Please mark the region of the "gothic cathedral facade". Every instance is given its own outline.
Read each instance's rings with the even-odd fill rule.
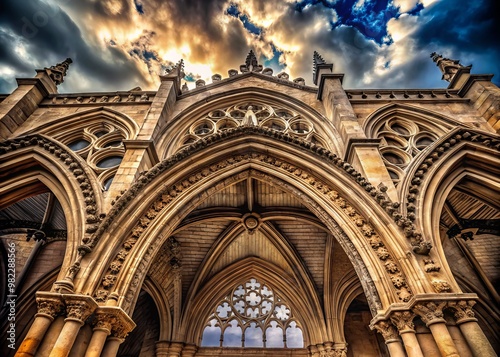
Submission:
[[[357,357],[496,356],[500,348],[500,89],[491,82],[492,75],[471,74],[471,68],[434,53],[430,55],[449,85],[442,89],[344,89],[341,75],[315,51],[313,58],[313,87],[303,80],[262,67],[251,50],[240,69],[229,69],[227,77],[215,74],[210,84],[198,79],[195,89],[182,85],[183,61],[162,76],[158,91],[145,91],[138,87],[129,91],[59,94],[56,87],[70,74],[71,59],[38,71],[34,78],[20,78],[15,92],[0,96],[0,321],[2,356],[210,357],[217,356]]]

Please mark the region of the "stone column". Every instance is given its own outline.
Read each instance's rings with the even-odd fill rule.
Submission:
[[[472,352],[475,357],[496,357],[497,355],[478,324],[472,309],[476,302],[472,300],[467,301],[464,300],[460,301],[455,301],[447,303],[449,308],[454,311],[456,322],[460,329]]]
[[[413,307],[413,311],[420,316],[422,320],[430,330],[441,354],[444,357],[460,357],[460,356],[453,340],[447,328],[445,319],[443,317],[443,313],[442,309],[446,306],[447,302],[440,302],[437,304],[433,302],[424,302],[417,304]]]
[[[186,344],[182,350],[181,356],[184,357],[194,357],[197,351],[197,346],[193,344]]]
[[[117,336],[113,336],[113,335],[109,337],[108,337],[105,344],[102,352],[101,357],[116,357],[120,344],[126,339]]]
[[[36,300],[38,312],[35,316],[35,319],[21,345],[15,355],[15,357],[23,357],[34,356],[37,350],[52,322],[57,315],[60,314],[64,306],[61,295],[56,293],[44,292],[38,292],[36,295]]]
[[[389,351],[389,355],[392,357],[406,357],[405,352],[397,331],[395,327],[388,321],[378,321],[373,327],[382,335]]]
[[[116,322],[116,318],[111,314],[99,311],[99,307],[95,314],[96,318],[95,327],[94,326],[92,337],[86,351],[85,357],[96,357],[100,356],[107,338],[110,333],[111,333],[112,325]]]
[[[157,341],[156,344],[156,357],[168,357],[168,350],[170,343],[167,341]]]
[[[102,314],[104,320],[112,321],[110,334],[107,338],[103,347],[101,346],[102,351],[101,355],[97,354],[94,356],[109,357],[116,357],[120,345],[125,339],[130,331],[134,329],[136,325],[124,310],[117,306],[102,306],[97,311],[96,315]],[[103,333],[99,333],[96,337],[96,341],[94,346],[98,347],[102,341]]]
[[[184,346],[185,345],[181,342],[171,342],[169,347],[168,354],[169,357],[180,357]]]
[[[97,308],[97,304],[92,297],[85,295],[80,295],[64,294],[63,297],[66,305],[67,315],[65,323],[55,344],[49,356],[50,357],[67,357],[72,347],[81,327],[85,321],[93,312]]]
[[[413,321],[415,314],[410,311],[403,311],[401,312],[395,312],[391,315],[390,319],[397,328],[402,339],[408,357],[423,357],[423,354],[416,336]]]

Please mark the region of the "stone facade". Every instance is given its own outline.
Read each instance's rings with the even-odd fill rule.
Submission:
[[[209,84],[198,80],[193,90],[182,84],[183,61],[163,76],[158,90],[58,94],[57,87],[71,71],[71,59],[37,72],[36,78],[18,80],[18,89],[0,98],[0,228],[2,263],[2,335],[10,338],[0,352],[4,356],[165,356],[172,357],[225,355],[336,356],[496,356],[500,347],[499,267],[500,179],[500,89],[491,83],[491,75],[470,74],[470,68],[434,53],[430,55],[449,84],[445,89],[343,89],[342,78],[316,51],[313,56],[313,85],[261,66],[251,50],[239,70],[229,68],[227,77],[216,73]],[[7,317],[15,315],[14,333]]]

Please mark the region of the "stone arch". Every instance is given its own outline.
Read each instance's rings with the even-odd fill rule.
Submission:
[[[68,234],[67,241],[65,259],[61,268],[60,277],[64,276],[72,261],[76,260],[78,253],[77,248],[82,242],[86,234],[93,232],[100,218],[101,197],[95,193],[99,192],[90,173],[80,161],[81,159],[51,139],[41,135],[27,136],[5,141],[0,143],[0,170],[3,174],[0,192],[2,199],[0,207],[4,207],[36,194],[49,191],[54,194],[65,212],[73,212],[73,215],[66,215],[66,225],[72,228]],[[86,203],[82,210],[82,202]]]
[[[158,135],[160,139],[157,148],[160,158],[167,158],[176,152],[182,135],[188,131],[189,127],[211,111],[244,102],[256,102],[273,106],[278,106],[283,108],[292,110],[305,119],[310,121],[319,128],[319,133],[324,146],[335,153],[340,153],[343,145],[341,137],[337,130],[325,116],[311,106],[293,97],[287,95],[283,93],[271,91],[256,87],[247,87],[239,89],[231,90],[223,93],[219,93],[209,96],[202,102],[197,102],[189,106],[171,120]],[[172,134],[166,135],[167,131],[174,134],[172,139]]]
[[[145,271],[161,244],[185,215],[199,202],[222,187],[243,179],[251,174],[274,182],[300,198],[337,237],[344,246],[363,281],[366,295],[376,297],[378,289],[388,298],[382,304],[387,305],[400,299],[406,301],[413,294],[405,279],[404,272],[395,259],[404,255],[402,248],[396,242],[405,242],[383,211],[376,214],[367,213],[383,209],[343,170],[320,159],[320,157],[299,149],[293,145],[278,142],[266,136],[254,135],[250,141],[248,135],[236,135],[223,139],[220,143],[225,149],[215,144],[201,153],[194,151],[188,156],[179,155],[174,159],[159,164],[139,179],[138,183],[116,201],[114,210],[106,219],[88,244],[96,246],[96,254],[111,258],[101,260],[101,266],[87,266],[86,269],[96,271],[101,277],[109,273],[110,277],[88,279],[82,290],[93,291],[97,299],[103,302],[107,295],[103,284],[107,285],[109,291],[114,290],[125,296],[121,300],[122,306],[127,310],[131,308],[134,300],[133,289],[141,284]],[[197,155],[219,156],[209,161],[204,168],[190,169],[184,162],[184,157],[197,161]],[[122,238],[118,245],[106,247],[98,242],[109,234]],[[293,166],[268,154],[284,151],[296,160]],[[370,223],[359,214],[358,210],[371,217],[382,216],[389,220]],[[129,205],[127,195],[137,195],[140,191],[144,199]],[[130,220],[127,212],[142,212],[135,221]],[[238,130],[234,133],[256,133],[254,128]],[[376,277],[378,287],[370,286],[371,276]],[[129,278],[123,279],[120,270],[129,271]],[[348,199],[355,195],[360,197],[358,204]],[[371,307],[376,310],[379,306],[375,299]],[[121,261],[109,268],[114,258]],[[111,272],[117,265],[121,266],[116,273]],[[316,179],[310,172],[319,171]],[[357,247],[351,246],[349,235]],[[233,156],[236,151],[246,154]],[[342,230],[336,220],[342,221]],[[129,254],[135,258],[126,260]],[[108,228],[112,229],[109,233],[105,233]],[[385,239],[391,235],[394,239]],[[368,250],[368,254],[359,252]]]
[[[27,132],[26,134],[39,133],[52,137],[64,137],[71,136],[71,132],[75,132],[75,129],[86,127],[93,124],[101,124],[103,121],[119,128],[127,135],[127,139],[135,139],[136,136],[140,128],[136,121],[127,115],[123,113],[113,109],[105,107],[97,107],[79,112],[73,113],[69,115],[57,118],[57,120],[49,121]]]
[[[498,207],[498,203],[494,204],[494,197],[499,195],[500,179],[500,170],[498,169],[499,141],[487,133],[457,128],[436,142],[421,156],[412,164],[407,177],[402,184],[403,206],[406,212],[414,217],[415,223],[421,231],[424,237],[432,242],[436,249],[430,258],[441,262],[443,268],[440,273],[434,272],[427,274],[438,292],[461,292],[460,288],[454,278],[446,259],[442,245],[439,224],[445,202],[450,193],[459,182],[464,179],[471,179],[488,188],[490,194],[482,194],[483,198]],[[446,286],[435,285],[438,281],[444,282]]]
[[[157,309],[160,316],[167,318],[160,319],[160,329],[159,340],[171,340],[172,332],[170,328],[172,321],[172,317],[170,311],[165,303],[166,298],[160,288],[150,279],[145,279],[143,283],[142,287],[150,296],[154,301]]]
[[[224,297],[232,287],[251,278],[260,278],[272,283],[274,288],[283,294],[285,299],[294,311],[305,328],[303,329],[305,345],[320,343],[326,340],[326,327],[321,319],[317,318],[321,315],[320,311],[310,312],[311,304],[307,301],[308,293],[302,289],[300,285],[292,285],[288,274],[273,264],[256,257],[250,257],[229,266],[206,282],[187,308],[182,320],[194,322],[189,330],[184,332],[187,336],[178,336],[182,338],[185,337],[187,343],[199,344],[205,324],[209,314]],[[203,320],[199,318],[199,311],[204,311]]]
[[[377,130],[382,124],[384,122],[392,118],[397,117],[406,118],[425,125],[436,128],[441,131],[448,131],[459,124],[458,122],[440,113],[427,109],[413,105],[396,103],[390,103],[376,110],[366,118],[363,124],[363,129],[368,138],[372,138]]]

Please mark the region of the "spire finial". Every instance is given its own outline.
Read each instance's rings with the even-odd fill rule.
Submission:
[[[445,58],[441,55],[436,53],[437,52],[432,52],[430,56],[442,72],[442,79],[447,80],[445,81],[451,82],[459,70],[469,70],[473,65],[465,66],[461,65],[459,60],[455,60],[447,58]]]
[[[242,73],[251,72],[261,72],[263,68],[262,65],[259,65],[257,59],[253,50],[250,50],[245,60],[245,64],[240,65],[240,70]]]
[[[314,51],[313,56],[313,82],[316,86],[317,84],[318,77],[319,71],[319,67],[323,65],[329,66],[330,70],[332,70],[333,66],[332,64],[327,64],[320,54],[316,51]]]
[[[62,62],[50,67],[51,68],[45,68],[50,77],[56,85],[60,85],[63,82],[70,64],[73,63],[72,58],[68,58]]]

